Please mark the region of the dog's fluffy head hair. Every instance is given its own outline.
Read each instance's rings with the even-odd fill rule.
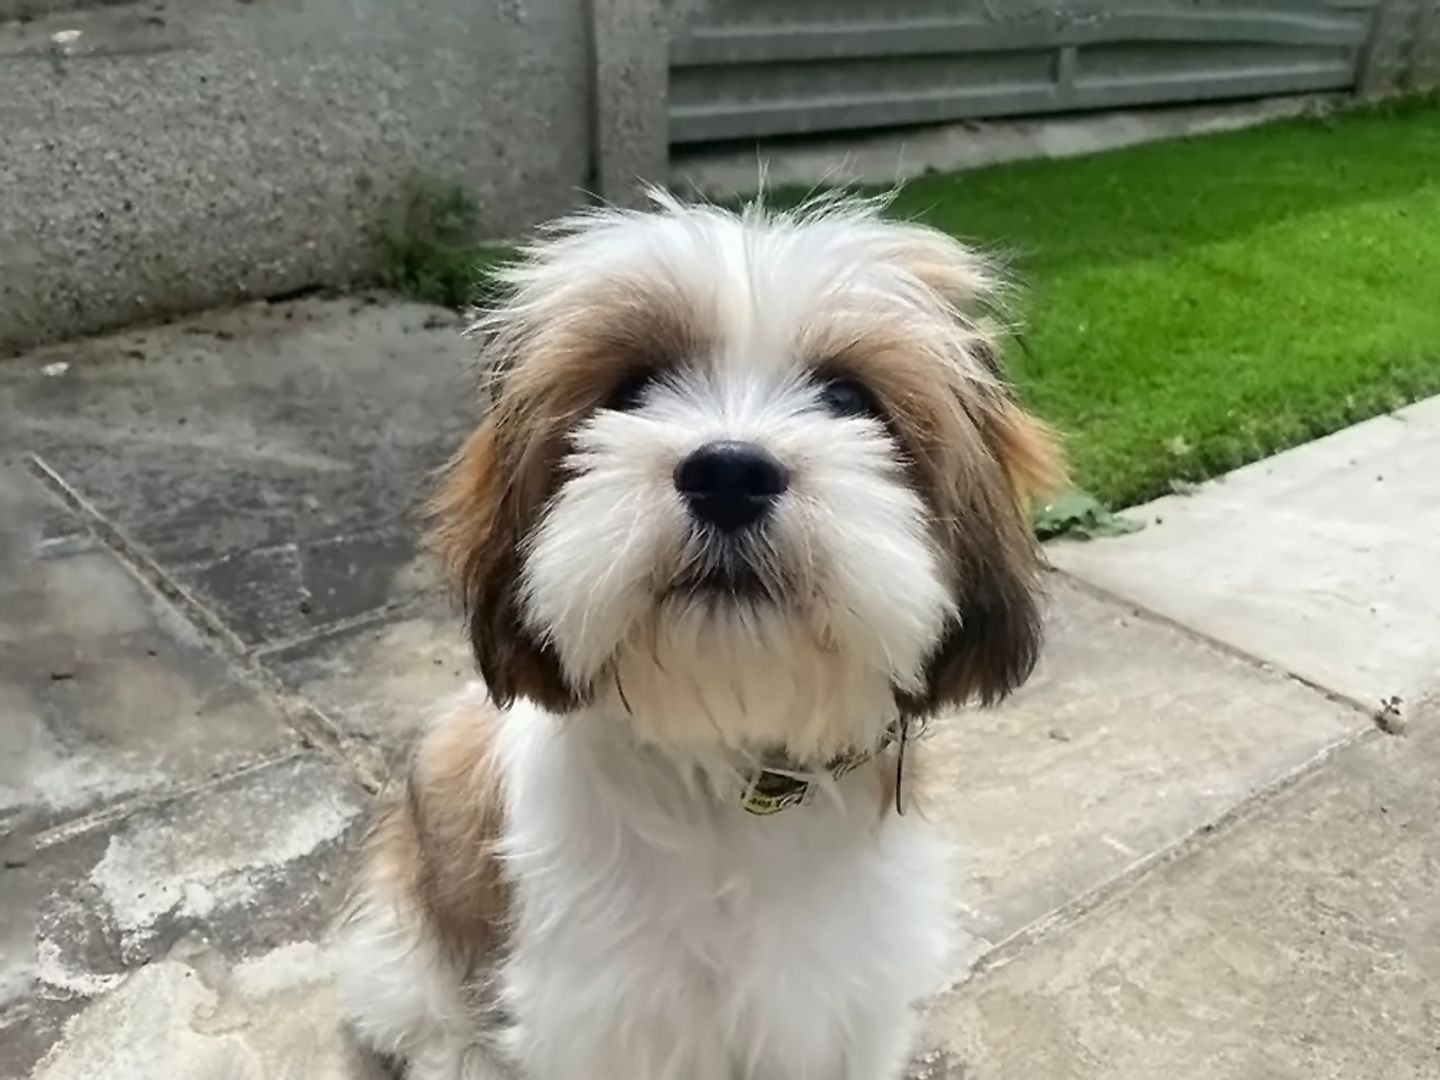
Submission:
[[[887,722],[967,700],[998,700],[1028,675],[1038,647],[1037,558],[1025,504],[1059,479],[1059,458],[1048,430],[1017,406],[998,369],[997,280],[989,265],[956,241],[930,228],[885,220],[874,203],[830,198],[787,213],[752,207],[739,214],[658,195],[653,212],[593,211],[558,224],[503,274],[499,298],[476,326],[488,378],[488,415],[448,467],[434,507],[438,545],[466,600],[474,649],[492,693],[502,704],[523,695],[556,712],[603,704],[627,713],[640,736],[666,746],[782,746],[799,757],[872,744]],[[698,449],[723,441],[754,450],[786,479],[761,519],[740,529],[716,528],[679,489],[677,468]]]

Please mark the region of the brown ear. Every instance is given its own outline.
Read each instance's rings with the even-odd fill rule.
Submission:
[[[899,261],[904,270],[925,286],[942,305],[954,337],[933,347],[931,356],[941,356],[950,396],[938,396],[918,385],[905,398],[911,402],[929,401],[920,424],[911,419],[910,447],[933,513],[938,541],[949,557],[958,615],[929,660],[924,692],[901,700],[902,708],[920,715],[973,700],[991,705],[1023,683],[1036,662],[1042,633],[1038,601],[1040,557],[1030,524],[1029,504],[1064,485],[1064,468],[1052,431],[1017,405],[1006,386],[1000,344],[1005,324],[1004,285],[997,270],[985,258],[934,229],[903,225]]]
[[[961,619],[951,623],[927,666],[925,695],[903,699],[902,706],[910,714],[925,715],[973,701],[987,707],[1000,701],[1026,681],[1038,658],[1042,635],[1041,619],[1032,583],[1007,569],[984,567],[963,590]]]
[[[1068,476],[1060,441],[1053,429],[1018,406],[1008,393],[1000,393],[981,412],[982,436],[1006,474],[1011,498],[1025,516],[1028,531],[1029,512],[1037,504],[1054,497],[1068,485]]]
[[[431,538],[463,600],[474,655],[494,701],[503,706],[526,696],[552,711],[566,711],[578,705],[551,647],[536,641],[521,620],[519,607],[520,545],[535,506],[536,497],[518,490],[495,420],[488,420],[470,436],[445,469],[429,511],[432,522]]]
[[[963,469],[957,464],[952,475],[966,475],[967,490],[954,490],[949,513],[937,514],[942,540],[952,559],[959,618],[951,624],[927,665],[924,694],[901,699],[902,710],[919,716],[972,701],[991,706],[1026,681],[1038,657],[1043,631],[1038,599],[1041,559],[1029,520],[1030,503],[1064,484],[1064,471],[1057,443],[1050,429],[1015,405],[1004,391],[986,391],[977,409],[970,403],[989,458],[979,468]]]

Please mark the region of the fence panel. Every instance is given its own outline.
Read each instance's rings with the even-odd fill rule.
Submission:
[[[1170,0],[1043,3],[1038,0],[889,0],[770,0],[729,0],[701,10],[673,35],[670,54],[669,132],[671,143],[686,144],[950,121],[958,119],[1101,109],[1355,88],[1367,41],[1376,22],[1377,0]]]

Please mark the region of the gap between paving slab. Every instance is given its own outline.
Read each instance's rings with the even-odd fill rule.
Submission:
[[[344,854],[365,798],[348,770],[300,748],[274,697],[237,673],[209,635],[154,580],[109,546],[32,472],[9,461],[0,463],[0,873],[0,1076],[23,1077],[43,1057],[46,1076],[218,1076],[197,1058],[147,1057],[137,1051],[157,1034],[141,1012],[125,1026],[105,1027],[153,959],[168,965],[187,940],[205,952],[207,970],[245,969],[293,942],[303,947],[334,914]],[[69,1038],[88,1026],[99,1033],[87,1058]],[[242,1010],[233,1008],[225,1026],[230,1043]],[[338,1044],[334,1036],[285,1050]],[[194,1027],[195,1015],[175,1018]]]
[[[1201,486],[1194,494],[1170,496],[1128,512],[1148,527],[1127,536],[1082,543],[1058,542],[1048,546],[1053,563],[1078,579],[1372,710],[1394,695],[1412,702],[1440,667],[1440,411],[1440,398],[1432,398],[1265,460]]]
[[[5,554],[0,555],[0,760],[0,828],[10,849],[24,836],[34,841],[114,819],[131,808],[295,750],[294,734],[272,714],[262,692],[233,678],[231,669],[196,627],[94,537],[24,470],[0,465],[0,516],[6,523]]]
[[[1085,593],[1057,577],[1052,580],[1045,653],[1032,681],[1001,709],[961,713],[939,728],[927,760],[938,792],[934,811],[961,848],[962,866],[957,884],[962,926],[987,942],[1002,944],[1063,921],[1200,833],[1213,830],[1243,807],[1283,787],[1371,728],[1367,717],[1287,679]]]
[[[431,473],[461,440],[478,413],[470,353],[452,312],[378,296],[251,305],[177,323],[55,346],[0,364],[0,446],[39,455],[53,475],[220,620],[245,649],[260,649],[403,603],[430,587],[431,577],[417,550],[414,514]]]
[[[224,621],[129,538],[40,458],[31,454],[30,462],[34,472],[78,515],[135,574],[173,604],[231,664],[233,673],[244,676],[246,681],[267,691],[288,723],[305,745],[314,746],[348,766],[367,790],[377,791],[384,779],[385,765],[368,746],[354,741],[331,718],[307,700],[291,696],[258,657],[252,654]]]

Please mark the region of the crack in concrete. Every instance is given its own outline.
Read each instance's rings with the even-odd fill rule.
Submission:
[[[1368,722],[1365,727],[1328,745],[1305,762],[1235,802],[1223,812],[1181,837],[1144,855],[1123,870],[1043,916],[1037,918],[1000,941],[980,956],[965,976],[946,990],[962,986],[1021,957],[1030,947],[1074,925],[1100,907],[1136,889],[1153,874],[1194,852],[1222,840],[1232,829],[1317,774],[1339,753],[1385,736]]]
[[[38,853],[92,832],[109,827],[144,811],[165,805],[179,799],[225,785],[235,780],[301,757],[306,753],[303,749],[293,749],[277,754],[264,756],[195,782],[164,785],[120,801],[41,831],[30,838],[29,848]]]
[[[321,643],[356,630],[385,625],[396,620],[417,615],[423,612],[426,600],[422,594],[397,599],[356,615],[333,620],[311,630],[266,641],[250,648],[250,654],[259,660],[299,646]]]
[[[1266,660],[1230,643],[1205,633],[1079,576],[1073,572],[1051,565],[1049,571],[1096,599],[1121,609],[1129,615],[1172,630],[1193,641],[1268,674],[1277,675],[1300,685],[1333,703],[1358,713],[1372,723],[1376,704],[1365,704],[1347,694],[1328,687],[1293,671]]]

